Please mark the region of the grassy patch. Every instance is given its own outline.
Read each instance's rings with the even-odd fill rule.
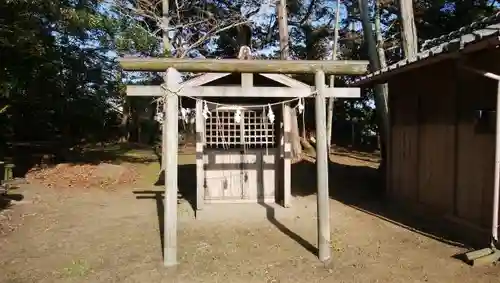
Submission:
[[[79,261],[72,261],[71,265],[68,267],[64,268],[63,273],[64,276],[69,277],[84,277],[91,273],[92,271],[86,261],[82,260],[77,260]]]
[[[156,183],[158,180],[161,168],[160,169],[160,164],[156,162],[150,162],[152,163],[147,163],[136,167],[137,173],[139,174],[138,185],[141,186],[146,186],[148,187]]]
[[[83,148],[80,154],[79,158],[84,162],[98,163],[103,161],[117,163],[127,162],[131,163],[158,162],[158,157],[152,147],[143,145],[134,145],[125,143],[123,144],[112,144],[100,146],[95,146]]]

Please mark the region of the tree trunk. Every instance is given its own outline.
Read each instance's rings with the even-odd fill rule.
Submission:
[[[384,68],[387,66],[385,52],[383,46],[383,39],[381,31],[381,5],[380,0],[376,0],[375,5],[375,16],[374,21],[375,33],[377,48],[377,52],[380,64],[380,68]]]
[[[377,49],[377,53],[379,60],[380,64],[380,68],[385,68],[387,65],[385,53],[383,46],[383,39],[381,31],[381,7],[380,0],[376,0],[375,5],[375,16],[374,21],[375,33]],[[382,144],[380,136],[382,135],[382,131],[380,131],[378,143],[379,143],[380,152],[384,154],[385,158],[382,158],[380,166],[381,171],[387,173],[383,176],[388,176],[388,172],[386,167],[387,161],[390,157],[390,132],[389,117],[387,117],[387,123],[385,133],[386,141]],[[385,100],[384,109],[387,109],[387,116],[389,116],[388,93],[388,88],[387,84],[383,84],[383,88]],[[386,177],[385,181],[389,180]]]
[[[140,118],[138,118],[137,121],[137,141],[140,145],[142,142],[142,122]]]
[[[148,118],[148,129],[149,133],[148,138],[148,144],[154,144],[157,132],[156,129],[156,123],[155,119],[156,103],[154,103],[154,99],[153,98],[148,106],[149,115]]]
[[[401,34],[402,36],[402,46],[404,54],[407,59],[414,59],[418,51],[418,46],[417,35],[414,18],[413,7],[413,0],[399,0],[400,19],[402,26]]]
[[[388,89],[387,84],[383,84],[374,86],[375,102],[375,106],[377,110],[377,116],[379,128],[379,132],[381,143],[381,168],[385,170],[385,165],[388,157],[386,153],[389,140],[389,117],[388,94]],[[377,46],[373,32],[368,12],[368,4],[367,0],[358,0],[362,22],[365,44],[367,45],[371,71],[373,72],[381,69],[381,66],[385,66],[386,62],[382,45]],[[380,29],[380,25],[375,22],[377,28],[376,33],[378,39],[381,39]],[[376,20],[377,19],[379,11],[377,8],[376,14]]]
[[[288,20],[286,4],[286,0],[278,0],[276,7],[276,11],[278,19],[279,30],[280,44],[280,56],[281,60],[288,60],[289,54],[289,43]],[[302,153],[302,149],[300,141],[298,122],[296,112],[292,109],[291,113],[285,113],[291,116],[291,136],[292,154],[293,158],[298,158]]]
[[[288,60],[289,54],[289,41],[288,22],[287,9],[286,4],[286,0],[279,0],[276,6],[278,21],[279,28],[280,46],[280,54],[281,60]]]
[[[335,98],[331,96],[328,100],[327,115],[327,147],[330,152],[332,143],[333,119],[333,115]],[[337,55],[338,39],[339,35],[340,11],[340,0],[337,0],[335,19],[334,36],[332,51],[332,60],[336,60]],[[335,76],[331,74],[329,84],[332,89],[334,86]]]
[[[129,98],[125,96],[123,106],[122,120],[121,118],[120,129],[121,133],[120,142],[128,142],[130,137],[129,125],[130,113],[130,105]]]

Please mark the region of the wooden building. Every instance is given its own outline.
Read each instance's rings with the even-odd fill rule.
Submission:
[[[197,170],[197,209],[202,209],[204,204],[219,203],[273,203],[277,200],[285,206],[290,206],[291,193],[290,180],[291,165],[290,160],[290,124],[285,115],[289,115],[291,110],[287,105],[278,103],[273,96],[280,91],[285,94],[295,91],[299,95],[306,95],[311,92],[311,87],[288,76],[280,74],[222,73],[206,73],[191,80],[185,81],[180,85],[196,88],[189,96],[196,97],[203,91],[214,89],[214,96],[218,96],[223,103],[207,103],[199,98],[197,102],[196,130],[197,142],[196,153],[198,165]],[[253,88],[259,97],[246,99],[239,97],[242,88]],[[203,110],[206,106],[207,118],[203,118]],[[276,116],[276,119],[270,120],[269,115]],[[266,90],[271,93],[266,95]]]
[[[500,13],[444,36],[425,42],[421,51],[416,58],[404,60],[356,80],[352,85],[369,87],[376,83],[389,83],[390,131],[386,192],[389,197],[404,205],[420,212],[431,213],[458,225],[461,231],[467,231],[471,240],[481,240],[484,244],[485,236],[495,236],[492,226],[494,211],[495,150],[497,98],[499,87],[500,61]]]

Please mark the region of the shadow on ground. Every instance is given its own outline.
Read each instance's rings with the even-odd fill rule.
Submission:
[[[0,197],[0,212],[4,210],[5,209],[7,209],[12,206],[13,202],[22,201],[24,198],[25,197],[21,194],[12,193],[9,193],[5,194],[1,194]]]
[[[404,228],[426,236],[447,244],[461,247],[465,247],[468,239],[463,237],[448,229],[443,229],[442,222],[425,217],[409,214],[409,212],[385,199],[383,188],[378,169],[366,166],[353,166],[340,164],[333,162],[329,162],[329,194],[331,198],[351,207],[369,214]],[[304,160],[300,162],[292,165],[292,196],[305,196],[316,194],[316,178],[311,176],[316,176],[316,164]]]
[[[361,161],[373,162],[377,160],[379,159],[373,155],[375,154],[366,154],[360,153],[354,154],[349,152],[345,152],[335,151],[337,152],[333,153],[334,155],[339,156],[347,157],[355,159]]]
[[[157,213],[159,232],[161,247],[162,256],[164,256],[164,209],[165,209],[163,201],[164,197],[164,190],[143,190],[141,191],[135,191],[133,192],[136,196],[137,199],[142,200],[147,199],[151,200],[155,200],[156,207],[157,209]]]
[[[196,165],[194,164],[178,165],[178,204],[182,198],[189,203],[196,215]],[[164,231],[164,205],[163,201],[164,195],[164,191],[163,186],[165,181],[164,176],[164,171],[162,171],[154,185],[159,189],[155,190],[149,190],[133,191],[137,199],[149,199],[155,200],[157,210],[158,222],[160,232],[159,236],[161,241],[162,253],[164,245],[163,239]],[[280,231],[295,241],[311,253],[317,254],[317,248],[299,235],[292,231],[276,219],[275,214],[275,207],[265,203],[262,198],[258,203],[266,209],[266,216],[269,222],[275,226]]]
[[[384,197],[378,169],[367,166],[356,166],[346,165],[329,162],[329,193],[331,198],[358,210],[404,228],[447,244],[464,247],[468,240],[452,232],[444,229],[439,221],[429,221],[429,218],[413,215],[386,200]],[[316,163],[304,160],[292,165],[292,196],[307,196],[316,194]],[[186,200],[196,212],[196,164],[188,164],[178,166],[178,198]],[[164,175],[162,172],[154,185],[158,186],[158,190],[140,191],[134,191],[137,199],[152,199],[156,201],[161,241],[163,241],[163,222],[164,214],[163,195]],[[275,218],[275,208],[261,201],[260,203],[266,210],[268,219],[276,228],[312,253],[317,255],[317,248],[281,223]]]
[[[182,198],[187,201],[195,212],[196,213],[196,164],[178,165],[178,204]],[[147,190],[133,191],[137,199],[149,199],[155,200],[157,211],[159,234],[162,250],[162,254],[163,256],[164,240],[164,209],[165,209],[163,200],[164,198],[164,192],[165,176],[164,171],[161,171],[156,182],[152,184],[158,188],[154,190]]]
[[[266,203],[262,199],[258,203],[266,209],[266,216],[267,220],[281,232],[293,240],[300,245],[305,249],[311,253],[317,256],[318,254],[318,248],[316,247],[298,234],[294,232],[287,227],[282,223],[276,219],[276,214],[275,210],[276,208]]]
[[[187,164],[183,165],[178,165],[178,198],[183,199],[189,203],[194,212],[196,209],[196,164]],[[164,171],[161,171],[156,182],[155,181],[154,186],[158,186],[159,190],[163,191],[163,187],[165,183],[165,176]]]

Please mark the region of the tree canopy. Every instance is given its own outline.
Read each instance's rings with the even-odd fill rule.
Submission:
[[[94,140],[106,140],[133,136],[142,120],[151,119],[155,107],[149,107],[151,100],[127,100],[124,95],[124,84],[159,82],[158,74],[123,75],[116,62],[116,58],[123,55],[197,57],[216,58],[235,57],[239,39],[247,25],[252,48],[262,57],[277,58],[279,49],[278,29],[273,5],[260,3],[269,1],[189,0],[170,1],[168,32],[171,46],[161,46],[161,32],[165,27],[161,25],[161,0],[9,0],[0,2],[0,108],[1,141],[27,141],[58,140],[70,143]],[[331,44],[335,19],[336,0],[288,0],[290,43],[291,56],[295,59],[327,59],[331,57]],[[498,12],[498,2],[489,0],[475,1],[416,0],[414,6],[419,42],[451,32],[480,18]],[[365,59],[367,56],[361,33],[359,11],[356,1],[347,0],[341,2],[340,41],[340,57],[346,59]],[[381,18],[384,47],[388,61],[393,62],[400,58],[400,27],[397,5],[391,0],[380,0]],[[376,129],[370,95],[361,101],[337,101],[334,119],[341,122],[357,116],[368,128]]]

